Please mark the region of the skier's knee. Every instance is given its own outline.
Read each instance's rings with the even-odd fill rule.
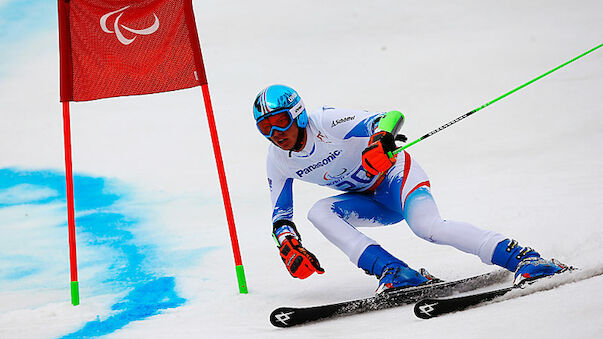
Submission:
[[[432,218],[426,218],[416,221],[409,225],[414,234],[423,239],[427,240],[431,242],[437,242],[434,238],[434,231],[438,228],[443,221],[439,218],[434,217]]]
[[[316,225],[320,224],[320,221],[325,219],[325,214],[331,213],[333,206],[333,202],[331,198],[326,198],[318,201],[311,207],[307,214],[308,219],[312,224]]]

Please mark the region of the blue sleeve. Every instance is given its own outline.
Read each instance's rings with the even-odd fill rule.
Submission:
[[[377,126],[378,119],[383,115],[379,114],[369,117],[365,118],[355,125],[344,137],[344,139],[348,139],[354,137],[370,137],[374,132]]]
[[[267,161],[267,174],[270,191],[272,206],[272,222],[283,219],[289,220],[293,220],[293,195],[292,190],[293,178],[285,176],[279,168],[276,160],[269,155]]]
[[[288,177],[284,182],[276,200],[273,204],[272,222],[283,219],[289,220],[293,220],[293,206],[292,187],[293,179]]]

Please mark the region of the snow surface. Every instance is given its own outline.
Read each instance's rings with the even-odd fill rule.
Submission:
[[[0,338],[49,338],[105,335],[109,338],[232,338],[321,337],[540,338],[598,338],[603,330],[603,276],[428,321],[416,319],[409,306],[283,330],[271,326],[267,317],[276,306],[315,305],[371,295],[377,281],[358,270],[304,218],[312,202],[336,192],[302,183],[295,184],[295,214],[306,247],[316,254],[327,273],[301,281],[292,279],[283,267],[270,235],[270,211],[264,160],[268,144],[255,128],[250,108],[257,91],[270,84],[283,83],[297,88],[308,107],[331,106],[372,110],[401,109],[408,117],[404,130],[412,140],[603,42],[603,1],[577,1],[348,1],[193,1],[212,96],[250,294],[239,295],[200,89],[72,104],[73,161],[76,178],[81,305],[72,307],[69,298],[69,272],[63,178],[63,149],[61,107],[58,101],[58,50],[55,2],[0,0],[0,222]],[[494,229],[561,261],[583,268],[602,266],[603,232],[598,213],[603,205],[603,128],[601,96],[603,92],[603,50],[598,50],[409,149],[428,173],[442,216]],[[446,280],[493,270],[478,258],[416,238],[403,222],[393,227],[365,231],[413,267],[423,266]]]

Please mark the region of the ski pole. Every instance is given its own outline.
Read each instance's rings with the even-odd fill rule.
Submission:
[[[392,152],[389,153],[390,157],[413,145],[417,143],[466,118],[492,104],[523,88],[542,78],[576,60],[594,51],[603,46],[603,43],[593,48],[562,64],[539,76],[521,85],[502,95],[491,101],[486,103],[479,107],[441,126],[417,139],[413,141],[408,144],[398,148]]]

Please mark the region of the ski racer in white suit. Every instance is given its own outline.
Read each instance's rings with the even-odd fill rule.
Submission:
[[[346,193],[320,200],[308,211],[308,219],[325,237],[347,255],[352,263],[379,279],[377,294],[393,288],[401,288],[428,283],[431,278],[426,272],[419,273],[385,250],[375,241],[359,231],[359,227],[374,227],[394,224],[404,220],[416,235],[430,242],[452,246],[464,252],[476,255],[486,264],[496,264],[516,273],[515,284],[556,273],[566,266],[554,260],[545,260],[533,249],[521,246],[499,233],[478,228],[468,223],[442,219],[431,193],[429,179],[417,162],[405,151],[391,157],[391,152],[396,149],[394,140],[404,120],[402,113],[396,111],[386,112],[356,111],[324,107],[307,114],[303,102],[295,90],[284,85],[272,85],[261,91],[256,98],[253,109],[257,126],[261,133],[272,142],[267,157],[267,175],[271,194],[273,233],[283,261],[292,276],[303,280],[313,273],[324,273],[316,257],[301,245],[301,237],[293,221],[293,205],[292,184],[295,179],[333,188]]]

